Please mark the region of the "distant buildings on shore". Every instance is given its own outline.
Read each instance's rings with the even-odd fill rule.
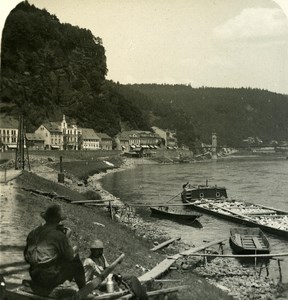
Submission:
[[[105,133],[97,132],[91,128],[79,128],[75,122],[68,122],[64,114],[62,121],[56,122],[44,122],[33,132],[29,133],[27,132],[25,136],[25,146],[33,150],[109,150],[116,149],[125,152],[145,156],[150,156],[152,150],[164,147],[168,149],[177,149],[177,143],[176,134],[170,131],[161,129],[153,126],[153,131],[144,131],[138,130],[124,131],[118,134],[114,139]],[[17,148],[18,133],[19,122],[11,117],[1,117],[0,122],[0,149],[4,151]]]

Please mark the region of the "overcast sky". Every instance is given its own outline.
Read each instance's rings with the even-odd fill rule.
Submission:
[[[215,87],[247,87],[267,89],[271,91],[288,94],[288,0],[134,0],[28,0],[39,8],[46,8],[48,12],[56,15],[60,21],[92,30],[93,35],[101,37],[106,50],[108,73],[107,78],[122,83],[169,83],[190,84],[194,87],[204,86]],[[0,0],[1,22],[5,15],[20,1],[14,0]]]

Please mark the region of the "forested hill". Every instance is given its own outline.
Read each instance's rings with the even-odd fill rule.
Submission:
[[[120,131],[121,127],[147,129],[149,128],[142,115],[141,111],[117,92],[114,84],[105,80],[107,71],[105,49],[100,38],[92,35],[91,31],[67,24],[61,24],[57,17],[26,2],[22,2],[11,12],[6,21],[2,36],[1,63],[1,113],[17,116],[23,113],[29,130],[33,130],[45,120],[55,121],[61,119],[63,113],[75,120],[81,126],[90,127],[113,136]]]
[[[231,145],[239,145],[244,138],[257,136],[265,142],[273,140],[288,140],[288,96],[270,92],[265,90],[246,88],[193,88],[190,86],[182,85],[133,84],[121,87],[123,95],[140,93],[144,95],[146,100],[139,99],[139,97],[135,97],[135,102],[141,109],[153,111],[154,122],[161,127],[168,127],[181,129],[185,128],[187,136],[192,137],[194,135],[205,142],[211,142],[211,135],[212,131],[216,132],[221,143]],[[188,138],[185,142],[189,143]],[[181,138],[185,139],[185,135]]]
[[[158,85],[154,84],[124,85],[105,80],[107,69],[105,51],[101,38],[93,36],[92,31],[67,24],[61,24],[57,17],[26,2],[22,2],[11,12],[6,21],[2,36],[1,63],[1,112],[16,117],[24,113],[28,131],[34,130],[44,121],[60,121],[63,113],[76,121],[79,126],[93,128],[113,136],[122,130],[136,129],[147,130],[152,126],[176,130],[178,141],[192,148],[197,141],[210,142],[212,130],[216,132],[220,143],[231,146],[240,144],[241,140],[250,136],[259,138],[265,141],[288,139],[288,96],[255,89],[201,88],[197,89],[183,85]]]

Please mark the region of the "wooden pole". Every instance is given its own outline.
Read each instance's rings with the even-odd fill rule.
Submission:
[[[4,170],[4,183],[7,184],[7,168],[5,165]]]
[[[24,120],[22,115],[21,118],[21,167],[23,171],[25,168],[25,163],[24,148]]]
[[[176,237],[178,238],[173,238],[166,241],[156,246],[149,250],[152,251],[156,251],[165,247],[166,246],[167,246],[175,241],[177,241],[181,239],[181,237]]]
[[[109,201],[109,207],[111,219],[114,220],[113,211],[113,209],[111,201]]]
[[[182,192],[179,193],[171,198],[171,199],[166,202],[168,203],[176,197],[180,195],[181,193]]]
[[[60,156],[60,173],[58,173],[58,182],[60,183],[64,183],[64,178],[63,169],[62,156]]]
[[[27,157],[28,167],[29,171],[31,171],[31,168],[29,156],[28,145],[28,141],[26,135],[26,127],[25,130],[25,134],[24,138],[26,146],[26,153]]]
[[[279,270],[279,274],[280,278],[279,276],[279,282],[282,282],[282,273],[280,261],[281,260],[277,259],[277,262]]]
[[[60,173],[62,174],[63,173],[63,169],[62,156],[60,156]]]

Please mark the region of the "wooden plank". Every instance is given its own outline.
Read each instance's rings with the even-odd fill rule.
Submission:
[[[152,269],[138,278],[140,282],[145,282],[150,281],[156,278],[162,274],[169,269],[170,266],[178,259],[183,256],[192,254],[193,253],[203,250],[213,245],[222,243],[227,239],[220,239],[222,240],[217,240],[198,247],[192,248],[190,249],[174,255],[167,258],[158,264]]]
[[[193,253],[203,250],[209,247],[214,245],[223,243],[223,242],[228,239],[225,238],[225,239],[216,240],[208,243],[204,245],[198,247],[192,248],[188,250],[181,252],[180,255],[184,255],[183,256],[192,254]]]
[[[256,204],[256,205],[261,207],[267,209],[274,211],[275,211],[280,214],[284,215],[288,215],[288,211],[281,210],[277,209],[267,206],[262,205],[260,204]]]
[[[213,204],[209,202],[209,206],[210,205],[217,207],[219,209],[221,209],[230,213],[233,215],[235,215],[239,216],[244,219],[246,219],[250,221],[255,223],[256,221],[254,219],[242,214],[233,212],[232,210],[225,208],[224,208],[213,203]]]
[[[28,270],[30,266],[26,264],[25,265],[13,266],[11,266],[3,268],[0,269],[1,270],[1,274],[4,276],[5,276],[21,272],[26,271]]]
[[[235,241],[238,245],[242,246],[242,242],[240,234],[236,233],[235,234]]]
[[[154,291],[148,291],[147,293],[148,297],[150,297],[160,295],[165,295],[171,293],[177,292],[181,289],[188,288],[188,286],[176,286],[178,287],[174,287],[162,289]],[[120,298],[123,299],[130,299],[135,296],[131,294],[130,294]]]
[[[254,237],[252,238],[255,245],[257,249],[263,249],[257,237]]]
[[[140,204],[134,203],[136,204],[129,204],[129,206],[136,207],[150,207],[167,206],[190,206],[194,204],[192,203],[181,203],[177,204],[171,203],[173,204],[163,203],[156,203],[146,204],[138,203]]]
[[[180,257],[170,257],[172,258],[167,258],[165,259],[157,265],[151,270],[144,274],[138,278],[141,283],[147,282],[152,280],[156,278],[162,274],[169,269],[169,267]]]
[[[181,237],[175,237],[177,238],[173,238],[166,241],[156,246],[149,250],[153,251],[156,251],[163,248],[176,241],[181,240]]]
[[[27,292],[23,291],[18,288],[17,288],[10,291],[8,289],[5,293],[5,300],[34,300],[32,299],[39,300],[46,300],[53,299],[55,300],[55,298],[47,296],[48,297],[45,297],[37,295]]]
[[[90,203],[101,203],[105,202],[114,201],[114,199],[110,199],[112,200],[76,200],[69,202],[72,204],[81,204],[85,203],[83,204]]]
[[[192,253],[189,255],[193,256],[206,257],[214,257],[231,258],[254,258],[252,257],[261,258],[266,258],[283,257],[288,257],[288,253],[264,254],[256,254],[238,255],[232,255],[234,254],[228,255],[214,254],[196,253]]]

